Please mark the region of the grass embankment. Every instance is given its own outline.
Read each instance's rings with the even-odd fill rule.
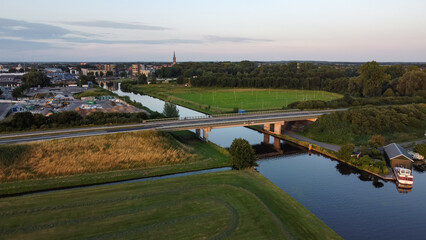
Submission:
[[[322,91],[300,90],[276,89],[237,88],[226,88],[188,87],[172,84],[158,84],[154,85],[138,85],[132,86],[132,91],[150,95],[155,97],[197,110],[207,113],[223,113],[232,112],[235,107],[249,111],[272,110],[280,109],[295,101],[310,100],[323,100],[328,101],[334,99],[341,98],[343,95]]]
[[[84,238],[99,239],[214,239],[319,239],[342,239],[336,233],[309,211],[265,178],[253,170],[230,171],[143,182],[139,182],[72,190],[20,197],[0,199],[0,239],[80,239]]]
[[[126,133],[47,141],[25,144],[0,146],[0,187],[0,195],[14,194],[24,192],[93,184],[181,172],[227,166],[230,166],[230,157],[227,151],[211,143],[206,143],[196,138],[195,134],[186,131],[174,133],[182,140],[177,140],[168,133],[150,131],[148,132]]]

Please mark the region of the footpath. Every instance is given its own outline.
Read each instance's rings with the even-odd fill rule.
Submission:
[[[323,148],[326,149],[332,150],[336,152],[340,150],[340,146],[322,142],[316,141],[306,137],[299,135],[292,131],[287,131],[287,129],[284,133],[284,134],[296,139],[300,141],[308,142],[314,144]]]

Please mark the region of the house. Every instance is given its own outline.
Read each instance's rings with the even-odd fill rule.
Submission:
[[[412,158],[403,147],[395,143],[391,143],[383,148],[383,149],[391,167],[393,168],[397,166],[406,168],[411,169],[411,165],[413,161],[414,162]]]

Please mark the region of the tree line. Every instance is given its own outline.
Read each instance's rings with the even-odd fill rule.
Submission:
[[[40,129],[59,128],[73,127],[77,126],[98,125],[112,124],[131,123],[139,123],[146,119],[153,118],[162,117],[162,115],[157,113],[153,116],[148,116],[145,112],[133,113],[113,113],[95,112],[85,117],[83,117],[76,112],[72,111],[63,111],[65,112],[54,113],[47,117],[40,114],[33,114],[29,112],[15,113],[10,121],[4,121],[0,122],[0,132],[4,132],[20,130]]]

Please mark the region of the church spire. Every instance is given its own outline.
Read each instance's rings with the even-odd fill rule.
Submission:
[[[175,51],[173,53],[173,65],[175,65],[176,64],[176,60]]]

